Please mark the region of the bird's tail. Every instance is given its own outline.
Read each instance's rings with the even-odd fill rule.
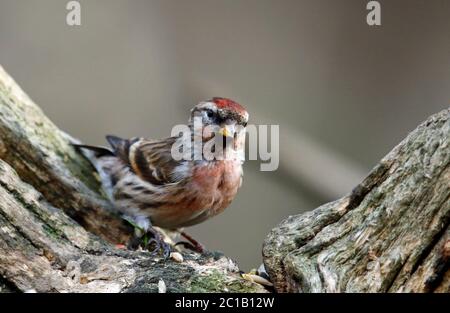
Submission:
[[[73,146],[80,151],[87,157],[90,159],[92,156],[96,158],[99,158],[103,156],[114,156],[114,153],[109,149],[105,147],[100,146],[84,145],[86,144],[71,143],[72,147]],[[86,152],[89,151],[87,155]]]
[[[86,157],[95,168],[100,177],[101,183],[102,181],[102,186],[108,196],[109,200],[113,202],[112,191],[111,179],[110,174],[107,169],[110,167],[104,165],[111,161],[111,156],[115,156],[114,152],[105,147],[88,145],[83,144],[79,143],[71,142],[71,145],[82,154]]]

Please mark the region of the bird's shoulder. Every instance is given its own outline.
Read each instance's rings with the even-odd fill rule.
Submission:
[[[181,160],[175,160],[171,153],[173,144],[175,143],[177,138],[173,137],[168,137],[170,138],[159,139],[158,140],[141,138],[133,139],[133,141],[130,145],[128,151],[128,163],[130,167],[138,176],[154,185],[163,185],[177,183],[190,175],[190,167],[188,162]]]

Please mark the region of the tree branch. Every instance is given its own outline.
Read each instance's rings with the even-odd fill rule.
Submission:
[[[450,292],[449,258],[450,254],[450,200],[450,156],[449,141],[450,133],[449,108],[432,116],[411,133],[380,162],[363,182],[356,187],[352,193],[336,201],[324,205],[311,212],[290,217],[274,228],[265,240],[263,251],[264,262],[277,291],[285,292]]]

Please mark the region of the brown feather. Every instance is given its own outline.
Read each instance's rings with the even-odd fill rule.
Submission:
[[[178,182],[172,175],[176,166],[180,165],[180,161],[174,160],[171,155],[171,148],[176,139],[171,137],[160,141],[143,139],[133,144],[129,151],[129,164],[135,173],[144,180],[154,185],[163,185]]]

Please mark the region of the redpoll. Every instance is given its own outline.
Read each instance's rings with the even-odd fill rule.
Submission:
[[[232,100],[224,98],[214,98],[197,104],[192,110],[188,126],[194,133],[186,137],[176,136],[158,140],[140,138],[124,139],[114,136],[106,136],[112,149],[83,145],[74,145],[87,150],[83,150],[99,172],[103,186],[111,201],[118,210],[145,232],[150,232],[155,236],[154,240],[158,246],[162,244],[159,234],[153,230],[152,225],[170,229],[175,229],[200,223],[220,213],[229,206],[241,184],[242,176],[242,157],[225,157],[243,154],[245,135],[244,129],[248,120],[248,114],[242,106]],[[195,120],[200,120],[202,124],[200,135],[200,142],[205,145],[214,137],[221,139],[224,158],[206,158],[205,153],[201,153],[201,159],[196,159],[194,151],[183,154],[194,157],[179,159],[173,157],[173,146],[178,143],[185,144],[195,150]],[[217,128],[220,136],[215,136],[206,128]],[[211,153],[215,153],[217,149],[211,149]],[[242,131],[235,131],[240,127]]]

